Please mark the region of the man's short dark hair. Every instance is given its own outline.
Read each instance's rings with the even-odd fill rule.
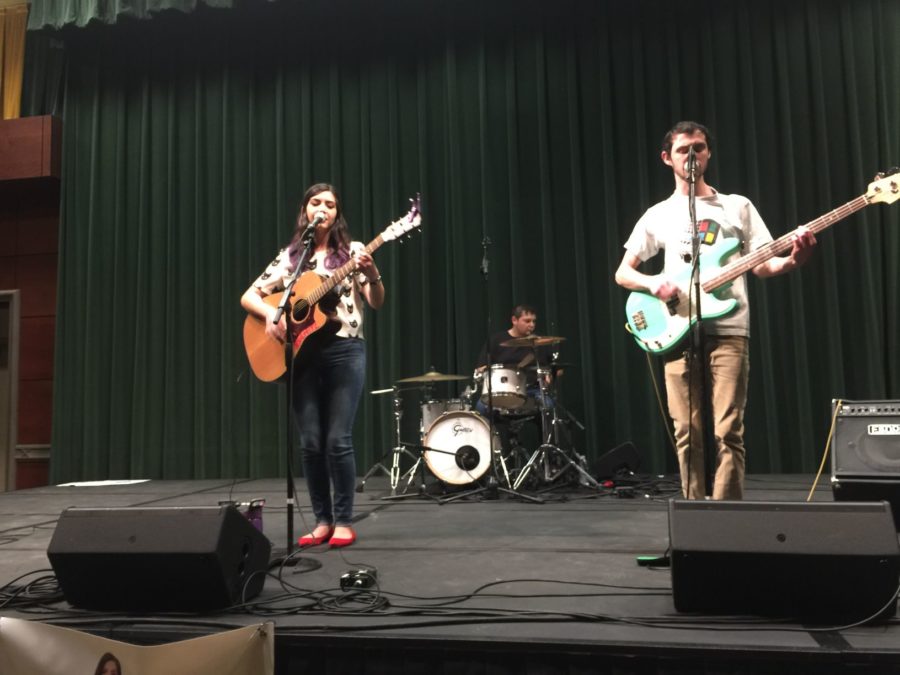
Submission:
[[[526,304],[517,304],[512,310],[512,316],[518,319],[524,314],[532,314],[536,316],[537,312],[533,306]]]
[[[665,135],[662,142],[662,149],[667,155],[671,153],[674,137],[680,134],[693,134],[699,132],[704,134],[707,146],[711,152],[713,144],[713,136],[707,127],[699,123],[691,121],[680,121],[673,126]]]

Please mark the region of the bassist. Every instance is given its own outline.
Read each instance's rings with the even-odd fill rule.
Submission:
[[[702,261],[704,251],[724,237],[738,240],[741,245],[735,256],[745,255],[773,241],[769,231],[753,204],[744,196],[720,193],[706,183],[704,175],[711,156],[712,137],[705,126],[685,120],[676,124],[664,137],[660,159],[672,170],[676,190],[670,197],[649,208],[637,223],[625,246],[625,254],[615,274],[616,282],[627,289],[646,292],[665,302],[686,301],[689,285],[676,279],[676,272],[690,267],[692,251],[692,226],[688,205],[689,181],[687,162],[690,149],[694,150],[696,208]],[[741,275],[727,288],[716,295],[737,300],[737,310],[725,317],[705,321],[706,354],[713,429],[716,441],[716,464],[712,498],[717,499],[742,499],[745,466],[744,419],[749,373],[749,312],[746,280]],[[689,365],[687,354],[677,349],[666,356],[665,373],[669,413],[672,417],[684,497],[692,499],[705,498],[704,465],[698,379]],[[751,269],[756,276],[769,277],[786,273],[803,264],[809,257],[816,242],[812,232],[804,228],[797,228],[789,255],[772,257]],[[664,250],[664,269],[660,275],[647,275],[638,270],[640,264]]]

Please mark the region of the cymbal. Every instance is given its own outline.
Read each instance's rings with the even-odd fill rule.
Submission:
[[[531,364],[527,366],[523,367],[520,366],[521,369],[529,371],[540,369],[548,370],[549,369],[557,370],[578,366],[572,362],[553,362],[551,363],[543,364],[539,366],[535,364]]]
[[[552,336],[540,336],[532,335],[523,337],[509,339],[500,343],[500,346],[507,347],[533,347],[557,344],[564,341],[567,338]]]
[[[401,379],[396,383],[420,383],[424,384],[437,382],[458,381],[470,379],[467,375],[443,374],[434,370],[431,370],[422,375]]]

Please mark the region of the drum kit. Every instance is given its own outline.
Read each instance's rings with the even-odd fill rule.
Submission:
[[[562,364],[554,363],[543,366],[539,364],[537,348],[560,344],[565,338],[549,336],[529,336],[505,341],[502,346],[532,348],[531,354],[516,365],[495,364],[471,376],[441,373],[432,368],[423,374],[397,380],[391,388],[375,390],[371,394],[393,394],[394,445],[364,476],[356,490],[362,492],[368,479],[378,470],[390,476],[391,498],[426,495],[425,468],[438,480],[450,486],[476,485],[478,481],[494,477],[501,490],[514,493],[524,486],[551,489],[559,477],[571,470],[582,485],[601,487],[586,470],[586,459],[572,448],[567,426],[571,422],[584,429],[578,420],[562,407],[554,388]],[[497,427],[515,428],[530,422],[537,423],[542,441],[530,455],[514,441],[506,448]],[[418,392],[419,443],[407,443],[400,439],[405,395]],[[435,396],[436,384],[468,381],[469,385],[458,397],[440,398]],[[401,472],[401,459],[405,454],[413,464]],[[417,475],[421,478],[419,492],[409,492]],[[383,465],[389,454],[391,458],[389,468]]]

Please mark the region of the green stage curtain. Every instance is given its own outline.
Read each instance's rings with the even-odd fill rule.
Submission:
[[[67,32],[63,191],[52,447],[52,480],[116,477],[209,478],[275,475],[284,472],[283,388],[254,381],[242,352],[240,295],[289,237],[303,188],[322,179],[339,185],[353,234],[367,241],[406,210],[408,196],[423,193],[423,231],[406,244],[389,243],[375,254],[387,285],[387,305],[367,317],[368,391],[434,368],[446,373],[469,374],[486,333],[508,327],[511,306],[524,301],[538,307],[538,332],[566,337],[559,358],[568,363],[559,399],[586,428],[574,440],[590,462],[625,440],[634,442],[652,473],[676,468],[649,374],[661,372],[658,359],[648,360],[623,329],[625,292],[612,281],[626,237],[644,209],[672,192],[672,172],[659,161],[660,137],[679,118],[705,121],[716,133],[709,181],[720,190],[750,196],[776,237],[862,194],[876,171],[900,163],[900,4],[891,0],[622,2],[323,2],[255,4],[226,12],[207,10]],[[814,259],[797,274],[752,282],[751,394],[746,422],[749,472],[807,472],[817,468],[828,432],[831,398],[891,398],[900,395],[898,296],[900,289],[898,205],[874,205],[823,233]],[[360,473],[393,447],[390,397],[366,394],[357,421],[356,444]],[[456,395],[454,384],[403,393],[403,441],[418,441],[419,397]],[[488,279],[481,266],[487,240]]]
[[[62,96],[66,61],[64,43],[53,35],[36,32],[29,32],[26,37],[21,110],[22,116],[48,115],[62,115]]]
[[[38,30],[44,28],[58,29],[69,26],[83,27],[92,21],[113,24],[124,18],[147,19],[164,10],[174,10],[187,13],[195,11],[198,7],[233,8],[240,0],[32,0],[28,24],[29,30]]]

